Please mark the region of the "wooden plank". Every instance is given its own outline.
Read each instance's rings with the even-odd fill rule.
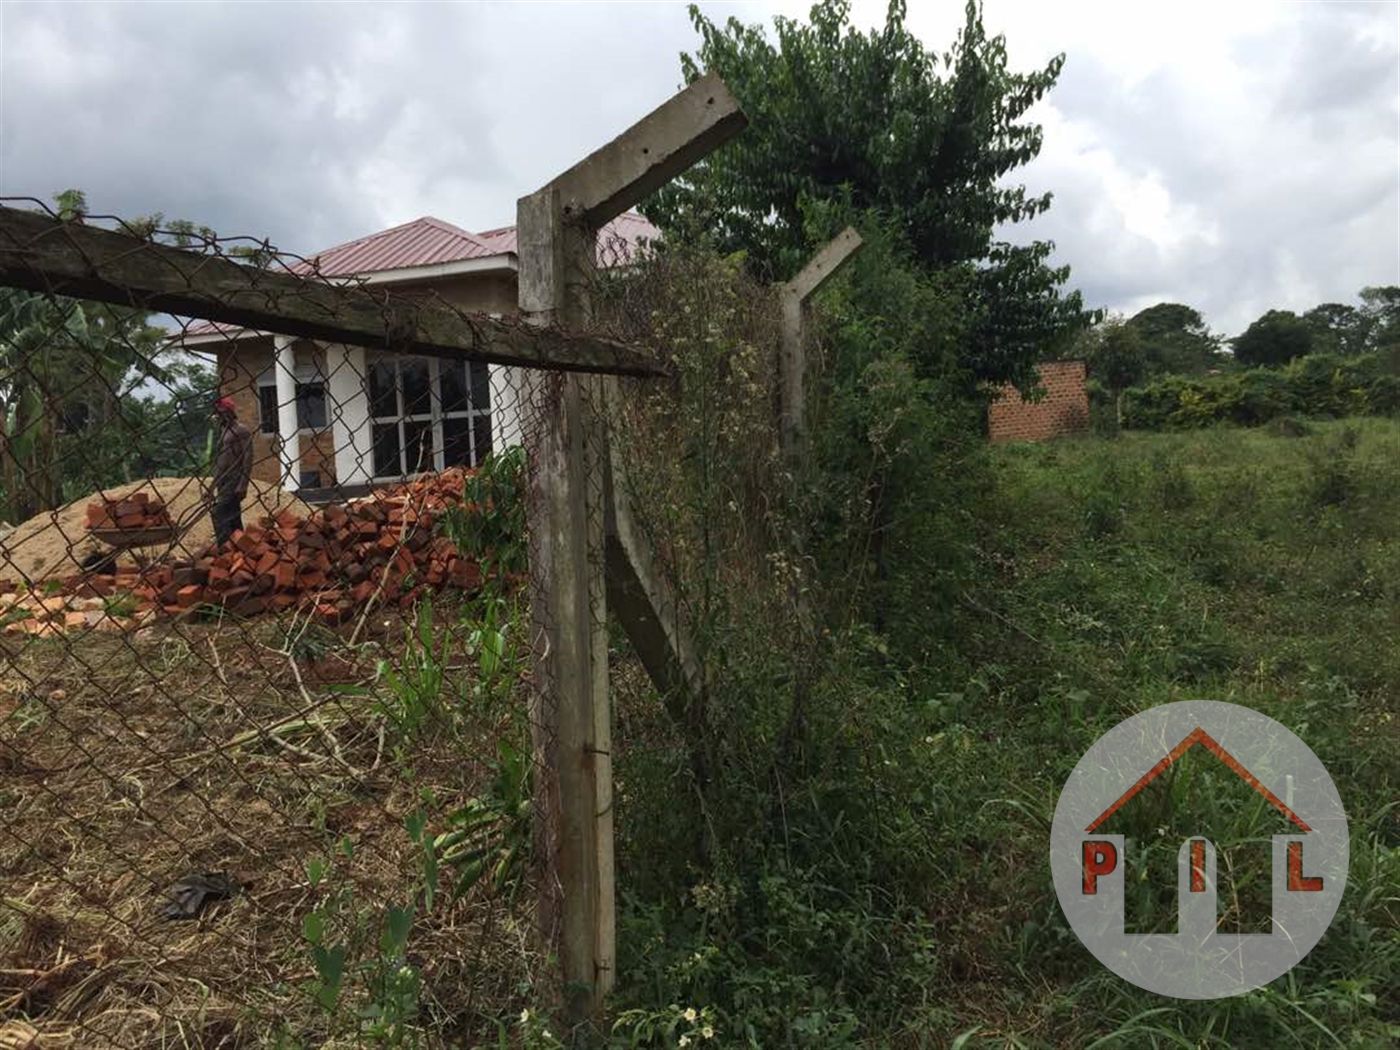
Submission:
[[[595,229],[639,202],[743,130],[748,121],[732,94],[717,73],[706,73],[606,145],[598,149],[550,183],[558,190],[564,220]]]
[[[494,363],[555,370],[641,375],[663,375],[666,369],[637,349],[612,340],[516,323],[417,302],[374,287],[334,285],[327,280],[261,269],[222,258],[150,242],[121,232],[59,220],[43,214],[0,206],[0,284],[208,320],[288,335],[414,354],[473,358]]]

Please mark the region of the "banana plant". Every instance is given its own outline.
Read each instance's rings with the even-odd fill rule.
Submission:
[[[107,423],[120,416],[123,402],[148,378],[170,386],[174,376],[154,360],[165,332],[149,324],[147,311],[13,289],[0,289],[0,457],[7,516],[18,521],[39,510],[54,508],[64,500],[62,450],[59,439],[63,422],[86,418],[85,432],[95,423]],[[57,213],[63,221],[82,222],[88,209],[80,191],[68,190],[56,196]],[[129,438],[119,444],[127,455],[132,450]],[[90,471],[94,465],[83,461],[77,468]],[[91,458],[90,441],[84,452]]]

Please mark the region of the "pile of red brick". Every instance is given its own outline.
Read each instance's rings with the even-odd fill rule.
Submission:
[[[86,521],[88,529],[120,529],[132,531],[170,527],[172,522],[165,503],[160,498],[143,491],[138,491],[120,499],[103,498],[89,503],[86,509]]]
[[[371,603],[409,608],[423,592],[447,586],[472,592],[480,585],[480,565],[433,529],[444,509],[461,501],[465,471],[459,468],[430,475],[351,503],[329,505],[305,517],[284,510],[235,532],[224,548],[139,569],[121,566],[115,574],[91,574],[66,578],[59,596],[110,600],[129,596],[132,608],[122,610],[133,623],[147,623],[155,614],[196,615],[221,611],[243,617],[296,608],[311,613],[320,622],[332,626],[349,620]],[[35,615],[28,626],[14,626],[33,633],[40,622],[79,627],[77,616],[63,618],[73,605],[51,600],[50,615]]]

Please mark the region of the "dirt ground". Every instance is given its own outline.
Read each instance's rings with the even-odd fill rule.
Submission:
[[[31,584],[80,572],[82,558],[91,551],[108,549],[88,536],[85,527],[86,505],[99,496],[95,492],[52,511],[45,512],[23,523],[0,542],[0,579]],[[194,554],[213,541],[213,522],[207,513],[199,513],[208,479],[176,477],[149,479],[106,490],[101,494],[110,498],[122,498],[142,490],[165,501],[172,519],[180,524],[193,517],[194,524],[173,549],[168,545],[141,549],[140,553],[151,558],[165,554]],[[242,508],[245,523],[285,508],[303,515],[311,508],[293,494],[283,491],[274,483],[253,480]]]
[[[398,665],[413,648],[403,620],[376,617],[376,636],[351,647],[333,634],[287,620],[161,625],[133,634],[0,641],[0,813],[0,1045],[14,1034],[37,1030],[43,1048],[359,1046],[343,1021],[331,1022],[314,1004],[306,987],[314,974],[302,924],[313,907],[335,914],[329,933],[351,945],[345,988],[351,1020],[366,979],[350,969],[372,955],[385,906],[410,900],[421,881],[420,856],[404,829],[404,816],[433,798],[433,823],[488,782],[497,738],[524,732],[518,711],[472,707],[474,669],[459,654],[444,670],[442,696],[471,712],[446,729],[423,731],[398,745],[386,726],[374,669],[381,658]],[[513,904],[477,893],[416,917],[408,951],[422,978],[420,1014],[425,1030],[494,1043],[495,1024],[538,970],[527,949],[531,893],[527,888]],[[188,875],[226,872],[237,891],[186,921],[163,917],[166,890]],[[446,621],[443,653],[465,652]],[[319,883],[307,874],[315,857],[331,864]]]

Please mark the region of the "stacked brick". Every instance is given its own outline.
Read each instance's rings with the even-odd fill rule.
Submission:
[[[409,608],[423,593],[446,586],[472,592],[480,585],[480,565],[433,529],[443,510],[461,501],[465,471],[453,468],[347,504],[332,504],[305,517],[284,510],[235,532],[223,548],[143,568],[117,566],[117,572],[69,577],[42,595],[11,593],[0,596],[0,607],[7,611],[5,631],[41,633],[88,625],[97,606],[73,607],[80,600],[121,611],[119,626],[137,625],[162,615],[228,614],[243,617],[297,609],[330,626],[348,621],[371,603]]]
[[[165,504],[162,500],[146,492],[138,491],[120,500],[103,498],[89,503],[86,508],[86,523],[89,530],[118,529],[132,531],[168,528],[173,524]]]
[[[1085,366],[1083,361],[1054,361],[1037,365],[1040,384],[1045,390],[1045,398],[1036,402],[1023,400],[1015,387],[1008,384],[1000,389],[988,409],[988,429],[992,442],[1039,440],[1070,434],[1083,433],[1088,430],[1089,406],[1085,380]]]

